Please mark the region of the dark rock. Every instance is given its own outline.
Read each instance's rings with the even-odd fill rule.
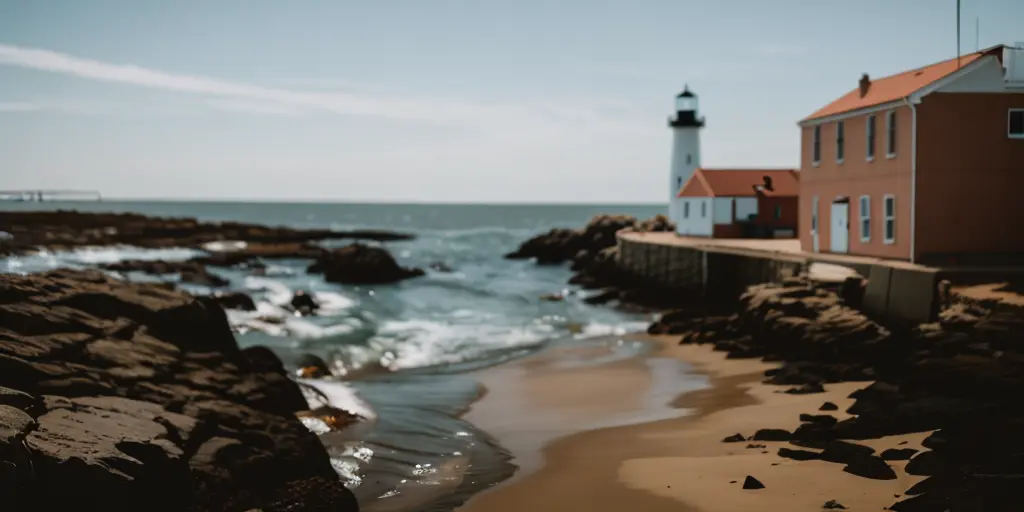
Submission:
[[[227,286],[231,283],[226,279],[209,272],[203,263],[196,261],[133,260],[132,260],[124,261],[102,265],[103,269],[121,272],[139,272],[156,276],[169,275],[178,275],[181,282],[216,288]]]
[[[253,300],[248,294],[241,292],[228,292],[224,293],[218,293],[213,295],[211,299],[225,309],[233,309],[245,311],[255,311],[257,308]]]
[[[293,310],[300,313],[304,316],[314,315],[320,306],[319,304],[312,295],[302,290],[295,291],[289,304]]]
[[[22,410],[8,405],[0,405],[0,449],[15,443],[19,443],[36,423],[34,419]]]
[[[756,441],[788,441],[793,437],[791,432],[781,429],[760,429],[753,435],[752,439]]]
[[[765,488],[764,484],[752,476],[748,475],[745,479],[742,488],[748,490],[762,489]]]
[[[0,387],[0,405],[10,406],[25,411],[30,411],[37,406],[38,402],[36,398],[24,392],[8,388]]]
[[[741,434],[737,433],[723,439],[723,442],[729,443],[746,441],[746,438]]]
[[[809,394],[820,393],[824,392],[824,387],[819,383],[807,383],[795,388],[786,389],[785,393],[790,394]]]
[[[821,459],[821,455],[818,453],[806,450],[791,449],[783,447],[779,449],[778,454],[781,457],[802,461],[811,460],[817,460]]]
[[[291,244],[332,239],[357,239],[383,241],[406,240],[414,237],[408,234],[376,230],[339,231],[323,229],[296,229],[232,222],[217,223],[200,222],[193,218],[151,217],[133,213],[91,213],[63,210],[51,211],[0,211],[0,230],[14,235],[5,249],[17,253],[29,251],[40,247],[64,249],[85,246],[129,245],[148,248],[173,247],[199,247],[209,242],[240,241],[247,243],[246,251],[261,244]]]
[[[834,416],[828,415],[821,415],[801,414],[799,417],[800,421],[804,422],[817,424],[826,427],[831,427],[837,424],[838,420]]]
[[[881,458],[874,456],[860,456],[854,458],[848,462],[843,471],[862,477],[881,480],[889,480],[898,478],[891,467],[886,464]]]
[[[159,416],[188,428],[194,427],[194,420],[162,410],[159,406],[117,397],[55,401],[48,412],[38,418],[38,427],[27,435],[25,442],[33,455],[33,464],[38,475],[44,480],[60,484],[60,492],[41,496],[40,508],[46,510],[72,507],[77,503],[105,503],[105,510],[128,510],[143,500],[152,499],[163,510],[185,508],[191,495],[191,480],[182,449],[171,440],[167,428],[156,420]]]
[[[939,474],[945,469],[947,464],[941,458],[936,451],[924,451],[911,458],[904,469],[908,474],[928,476]]]
[[[829,500],[823,505],[823,509],[830,509],[828,510],[837,509],[847,509],[847,508],[835,500]]]
[[[251,371],[259,373],[274,373],[282,375],[286,375],[286,370],[280,358],[271,350],[264,346],[251,346],[242,350],[241,354]]]
[[[239,351],[222,308],[210,297],[197,297],[149,284],[131,283],[94,271],[59,270],[37,275],[0,275],[0,378],[6,387],[0,389],[0,490],[7,510],[68,510],[84,508],[116,512],[144,509],[160,512],[231,510],[357,510],[353,496],[342,485],[321,442],[295,416],[308,407],[299,386],[288,378],[280,361],[270,350],[258,346]],[[359,419],[343,411],[336,414],[338,428]],[[213,440],[224,440],[224,450],[208,450]]]
[[[908,460],[916,454],[918,450],[910,448],[900,449],[891,448],[883,451],[879,456],[884,460]]]
[[[821,411],[833,411],[838,410],[838,406],[835,404],[831,402],[826,402],[818,409]]]
[[[377,247],[373,247],[361,244],[354,244],[323,253],[318,260],[307,269],[311,273],[322,273],[326,281],[344,284],[365,285],[394,283],[407,279],[424,275],[424,271],[420,269],[400,267],[396,261],[387,250]]]
[[[766,448],[766,445],[762,444],[755,444],[751,443],[753,444],[749,444],[745,447],[748,449],[762,449]],[[769,453],[767,452],[762,452],[765,453]]]
[[[861,445],[840,440],[835,440],[827,443],[821,455],[822,459],[830,462],[841,463],[850,463],[855,459],[871,457],[875,450],[867,446]]]
[[[296,365],[299,369],[301,376],[308,378],[323,378],[331,375],[330,367],[326,361],[322,358],[313,354],[304,354],[296,360]]]

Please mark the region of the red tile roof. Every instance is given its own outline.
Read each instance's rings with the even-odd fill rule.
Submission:
[[[678,197],[751,197],[757,195],[754,187],[765,184],[765,177],[770,177],[772,182],[772,191],[762,191],[765,195],[776,196],[797,196],[799,192],[798,172],[792,169],[712,169],[698,168],[690,179],[686,182],[678,193]]]
[[[1000,45],[960,57],[959,61],[955,58],[882,78],[872,79],[866,95],[861,98],[859,86],[805,118],[801,121],[807,121],[879,105],[902,99],[924,87],[987,55],[998,55],[1003,46]]]

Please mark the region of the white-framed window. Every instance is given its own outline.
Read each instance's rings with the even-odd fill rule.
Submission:
[[[811,233],[816,234],[818,230],[818,226],[819,216],[818,212],[819,210],[819,200],[818,196],[813,196],[812,199]]]
[[[689,218],[689,216],[690,204],[688,200],[684,200],[683,205],[683,217],[685,218]]]
[[[886,113],[886,119],[887,141],[886,146],[887,158],[893,158],[896,156],[897,148],[897,135],[896,112],[895,110],[891,110]]]
[[[896,204],[896,197],[890,193],[883,196],[883,236],[885,244],[894,244],[896,232],[895,230]]]
[[[836,124],[836,159],[837,163],[842,163],[844,159],[845,149],[845,121],[838,121]]]
[[[866,195],[862,195],[859,199],[860,238],[861,242],[870,242],[871,226],[871,205],[870,196]]]
[[[1012,139],[1024,139],[1024,108],[1013,108],[1008,110],[1008,137]]]
[[[874,160],[876,143],[876,116],[873,114],[867,117],[866,124],[866,159],[870,161]]]
[[[815,166],[819,164],[821,157],[821,125],[815,125],[813,129],[812,156],[812,162]]]
[[[702,199],[701,204],[701,218],[706,218],[707,216],[707,201]]]

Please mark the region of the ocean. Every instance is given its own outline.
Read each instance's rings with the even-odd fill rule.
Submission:
[[[251,294],[257,305],[256,312],[228,311],[241,346],[261,344],[272,348],[290,366],[303,354],[314,354],[328,361],[337,375],[350,377],[345,383],[318,383],[335,401],[366,409],[373,421],[351,433],[322,435],[338,471],[368,510],[449,510],[471,494],[507,477],[515,470],[507,453],[487,435],[458,417],[484,390],[467,373],[532,353],[551,343],[576,343],[588,339],[606,339],[645,329],[649,317],[586,304],[566,283],[571,274],[566,266],[538,266],[530,261],[509,261],[502,257],[528,238],[556,227],[580,228],[594,215],[604,213],[626,214],[646,219],[664,211],[663,205],[475,205],[100,201],[96,202],[0,203],[0,210],[76,209],[80,211],[131,212],[159,216],[189,216],[205,221],[236,221],[303,228],[382,229],[411,233],[416,239],[384,244],[402,265],[427,269],[426,276],[387,286],[342,286],[305,273],[306,261],[274,261],[260,277],[241,270],[210,269],[231,281],[231,288]],[[187,249],[145,250],[127,247],[105,248],[0,258],[0,272],[37,272],[58,267],[84,267],[126,259],[186,259],[197,253]],[[318,317],[295,317],[283,309],[297,289],[311,293],[322,305]],[[566,292],[565,301],[543,301],[541,295]],[[180,285],[191,292],[208,293],[202,286]],[[132,279],[154,279],[136,274]]]

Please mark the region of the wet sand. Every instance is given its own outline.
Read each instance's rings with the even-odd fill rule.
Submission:
[[[567,368],[558,363],[569,356],[554,349],[527,360],[481,372],[479,377],[491,390],[465,418],[492,434],[513,452],[521,469],[513,479],[474,497],[459,511],[472,512],[595,510],[690,511],[822,510],[823,503],[833,499],[852,510],[879,510],[892,504],[900,494],[922,478],[905,474],[902,461],[891,463],[899,477],[895,480],[871,480],[842,472],[842,465],[819,461],[795,461],[776,456],[778,448],[789,443],[759,442],[767,448],[747,448],[747,443],[722,443],[722,438],[739,432],[748,436],[761,428],[797,428],[799,413],[815,413],[824,401],[835,402],[840,409],[831,413],[841,420],[852,401],[847,395],[868,383],[848,383],[826,386],[826,393],[803,395],[782,394],[782,387],[761,384],[762,374],[773,365],[756,360],[730,360],[706,346],[678,345],[676,336],[654,337],[662,349],[651,353],[607,363]],[[918,449],[928,432],[863,442],[879,450],[898,446]],[[740,486],[748,474],[765,483],[766,489],[744,491]]]

